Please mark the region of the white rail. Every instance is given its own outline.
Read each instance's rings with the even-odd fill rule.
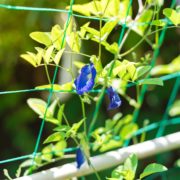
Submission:
[[[123,162],[128,156],[129,154],[134,153],[138,156],[139,159],[144,158],[164,152],[172,150],[178,148],[180,148],[180,132],[177,132],[172,134],[141,143],[133,145],[113,151],[108,152],[97,156],[91,157],[91,162],[96,170],[99,171],[110,168],[114,166],[116,166]],[[86,163],[79,169],[76,168],[76,164],[74,161],[73,163],[69,163],[62,166],[53,168],[37,173],[19,178],[15,179],[18,180],[65,180],[70,178],[77,177],[93,173],[93,169],[86,164]]]

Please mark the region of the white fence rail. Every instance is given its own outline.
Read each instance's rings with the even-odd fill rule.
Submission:
[[[139,159],[145,158],[154,155],[164,152],[172,150],[178,148],[180,148],[180,132],[178,132],[162,137],[140,143],[123,148],[113,151],[108,152],[97,156],[91,157],[91,162],[96,170],[99,171],[107,169],[118,165],[124,161],[128,156],[129,154],[134,153],[137,155]],[[74,161],[73,163],[69,163],[59,167],[55,167],[41,172],[15,179],[18,180],[63,180],[70,179],[70,178],[82,176],[93,173],[93,169],[86,164],[86,163],[79,169],[76,168],[76,164]]]

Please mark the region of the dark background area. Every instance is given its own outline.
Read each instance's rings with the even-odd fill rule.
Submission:
[[[62,24],[62,17],[57,13],[24,11],[16,11],[0,8],[0,91],[4,91],[24,89],[31,89],[36,86],[48,83],[43,67],[35,68],[20,58],[20,54],[24,53],[27,51],[34,51],[34,46],[38,45],[29,37],[29,33],[36,31],[50,31],[52,26],[56,24]],[[28,98],[35,97],[47,100],[47,92],[30,92],[28,93],[23,93],[0,95],[0,161],[6,159],[30,154],[33,152],[41,121],[33,111],[28,107],[26,102]],[[175,81],[171,80],[165,82],[163,87],[151,87],[146,94],[144,103],[142,107],[140,115],[138,119],[139,126],[141,127],[143,120],[148,118],[151,123],[159,121],[162,117]],[[168,63],[178,55],[179,49],[179,45],[178,36],[180,32],[177,28],[167,30],[163,46],[162,46],[157,60],[157,64]],[[1,4],[6,4],[22,6],[43,7],[64,9],[70,2],[66,0],[62,1],[56,0],[43,0],[33,1],[23,0],[19,1],[9,0],[1,0]],[[67,103],[65,111],[72,123],[78,121],[81,116],[80,102],[76,95],[72,95],[66,102]],[[180,156],[180,152],[177,150],[170,152],[161,154],[158,159],[158,160],[169,168],[174,168],[174,163]],[[117,110],[110,113],[106,111],[107,107],[105,100],[99,113],[97,126],[103,125],[105,120],[112,116]],[[14,173],[20,163],[20,161],[0,165],[0,179],[4,179],[3,172],[4,168],[8,169],[11,175],[14,175]],[[124,51],[133,46],[136,41],[140,38],[137,34],[131,32],[130,36],[123,49]],[[89,42],[87,44],[83,43],[84,52],[88,54],[97,54],[96,44]],[[143,44],[136,50],[138,58],[143,57],[146,52],[151,51],[147,45]],[[145,160],[141,160],[139,164],[140,172],[145,165],[151,162],[157,162],[157,157],[152,157]],[[125,102],[119,110],[124,114],[132,113],[133,108]],[[46,123],[43,131],[42,142],[52,131],[52,126]],[[176,125],[167,127],[164,134],[172,133],[178,131],[180,127]],[[103,52],[102,58],[105,64],[112,59],[112,55],[108,54],[107,52]],[[94,108],[92,105],[86,107],[89,115],[88,120],[90,121]],[[147,139],[155,138],[156,130],[147,133]],[[168,173],[172,173],[175,177],[180,177],[179,171],[175,169],[173,174],[173,169]],[[79,26],[86,22],[85,19],[76,19]],[[103,172],[101,177],[110,176],[110,170]],[[113,32],[113,38],[116,39],[121,28],[117,27],[119,31]],[[134,95],[135,88],[131,88],[127,90],[131,96]],[[95,27],[99,25],[97,21],[92,21],[91,25]],[[65,161],[62,161],[55,165],[63,164]],[[131,59],[132,59],[132,55],[125,57]],[[174,179],[171,174],[169,179]],[[75,1],[77,4],[83,1]],[[134,8],[138,5],[134,2]],[[50,68],[51,72],[53,72],[54,68]],[[88,179],[94,179],[91,175]],[[169,6],[168,2],[165,6]],[[83,3],[88,1],[84,0]]]

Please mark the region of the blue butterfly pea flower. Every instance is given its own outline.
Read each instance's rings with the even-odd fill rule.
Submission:
[[[81,166],[85,161],[84,155],[81,149],[79,147],[76,152],[76,156],[77,168],[79,169]]]
[[[111,87],[110,86],[107,90],[108,95],[110,102],[109,107],[108,105],[108,110],[114,109],[118,108],[121,104],[121,100],[119,96],[115,90]]]
[[[82,67],[80,75],[78,76],[74,82],[76,87],[76,90],[79,95],[81,95],[86,92],[90,91],[93,87],[95,82],[96,72],[96,68],[95,70],[94,65],[95,64],[91,63],[87,65],[86,65],[83,67]]]

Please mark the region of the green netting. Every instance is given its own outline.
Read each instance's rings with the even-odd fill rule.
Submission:
[[[2,164],[25,159],[30,158],[34,160],[36,156],[40,154],[38,151],[39,146],[45,122],[48,107],[49,107],[53,93],[73,93],[77,94],[75,90],[57,90],[59,91],[53,89],[53,85],[55,82],[58,71],[58,66],[56,66],[51,84],[52,84],[50,89],[27,89],[23,90],[1,91],[0,95],[10,94],[23,93],[33,92],[40,91],[49,91],[46,110],[45,111],[44,117],[41,124],[38,135],[33,153],[31,154],[9,159],[3,160],[0,161],[0,164]],[[176,81],[175,83],[167,105],[166,109],[162,118],[159,122],[148,125],[145,127],[138,130],[134,135],[135,136],[139,135],[145,132],[152,131],[150,130],[158,129],[156,137],[159,137],[163,135],[164,130],[166,126],[171,125],[180,124],[180,118],[168,119],[168,111],[174,100],[178,92],[180,83],[180,71],[175,73],[159,77],[164,81],[170,80],[176,77]],[[0,8],[9,9],[9,10],[26,11],[52,12],[63,13],[67,13],[68,15],[62,42],[61,46],[62,48],[66,37],[66,31],[68,27],[70,20],[72,16],[80,18],[84,18],[92,20],[105,21],[109,21],[109,19],[101,18],[90,16],[89,17],[73,13],[72,8],[73,3],[74,5],[74,0],[71,0],[70,5],[70,9],[68,10],[48,8],[25,7],[19,6],[15,6],[0,4]],[[106,92],[105,88],[100,89],[94,89],[89,92],[94,93],[100,93],[99,97],[100,99],[96,104],[92,119],[93,122],[88,133],[90,135],[93,129],[96,122],[101,104],[102,104],[103,98]],[[133,2],[134,1],[130,0],[126,14],[126,17],[123,23],[118,23],[123,26],[119,36],[118,45],[120,48],[123,36],[127,28],[138,25],[138,26],[143,25],[151,24],[151,22],[139,23],[132,23],[127,25],[126,20]],[[167,23],[162,29],[158,43],[158,45],[155,50],[152,58],[151,65],[154,66],[157,58],[159,54],[160,48],[163,42],[168,25],[172,24],[166,19],[162,20]],[[147,85],[143,85],[139,98],[139,103],[142,104],[147,89]],[[137,121],[138,116],[141,109],[135,109],[133,116],[133,122]],[[67,148],[62,151],[64,152],[71,152],[75,151],[78,147],[73,147],[71,148]],[[138,81],[135,83],[130,83],[126,86],[129,88],[139,83]],[[113,62],[108,74],[111,75],[114,66]],[[174,0],[171,3],[171,7],[174,7],[176,1]],[[129,143],[129,139],[125,144],[126,147]]]

